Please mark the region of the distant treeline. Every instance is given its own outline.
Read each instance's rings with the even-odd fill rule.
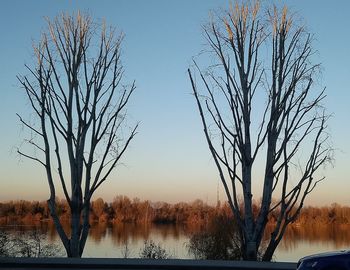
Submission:
[[[141,200],[137,198],[131,199],[126,196],[116,196],[113,201],[109,203],[100,198],[97,199],[91,203],[90,220],[92,222],[131,223],[158,223],[181,224],[200,225],[207,224],[213,217],[222,216],[232,219],[232,213],[227,203],[219,204],[212,206],[198,199],[190,203],[182,202],[171,204],[164,202],[153,202],[146,200]],[[15,222],[32,222],[50,219],[49,209],[46,201],[33,201],[18,200],[14,201],[8,201],[0,203],[0,223]],[[327,224],[350,224],[350,207],[337,204],[332,204],[331,206],[321,207],[304,207],[301,212],[299,218],[295,221],[294,225]],[[69,218],[70,214],[69,208],[65,200],[57,200],[57,208],[59,217],[64,220]],[[276,217],[273,212],[269,217],[269,222],[274,224]],[[257,210],[258,206],[253,208]]]
[[[226,212],[226,215],[230,215],[230,211],[227,205],[223,204],[222,206],[214,207],[207,204],[200,200],[196,200],[190,203],[181,202],[175,204],[171,204],[164,202],[153,202],[146,200],[141,200],[137,198],[131,199],[126,196],[116,196],[112,202],[107,203],[101,197],[91,202],[90,220],[92,222],[132,223],[165,223],[178,224],[182,223],[201,224],[205,223],[218,212]],[[50,219],[49,209],[46,201],[32,201],[18,200],[16,201],[9,201],[0,203],[0,222],[6,222],[17,221],[26,222]],[[70,218],[70,211],[66,200],[57,200],[56,203],[59,217],[64,220]]]

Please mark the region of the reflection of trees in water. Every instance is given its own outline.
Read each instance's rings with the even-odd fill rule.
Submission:
[[[122,246],[126,243],[134,245],[147,240],[163,241],[169,239],[180,241],[185,238],[189,239],[194,234],[208,229],[208,225],[194,224],[183,225],[165,224],[155,224],[147,223],[143,224],[125,223],[117,223],[113,224],[105,223],[93,223],[91,227],[89,238],[95,243],[100,243],[107,239],[111,239],[113,244],[117,247]],[[312,226],[290,226],[287,230],[279,246],[279,249],[289,251],[297,249],[300,242],[308,243],[311,245],[323,244],[324,245],[330,245],[336,249],[340,249],[350,245],[350,225],[317,225],[313,224]],[[34,222],[16,225],[12,224],[1,225],[0,230],[14,236],[36,231],[47,236],[48,243],[53,243],[58,242],[58,237],[54,226],[52,222],[44,221],[46,222]],[[69,223],[63,223],[65,230],[69,231]],[[267,231],[267,235],[271,232]],[[158,237],[158,240],[153,239]]]
[[[116,223],[112,224],[103,222],[99,223],[97,222],[90,225],[91,226],[89,235],[95,243],[100,243],[104,238],[111,237],[114,243],[119,245],[130,241],[135,243],[141,239],[144,240],[148,240],[151,234],[159,236],[164,240],[170,237],[176,240],[180,239],[181,236],[186,235],[194,228],[189,229],[183,225],[165,224],[154,224],[146,223],[142,224],[128,223]],[[58,240],[58,236],[53,223],[49,221],[41,222],[14,224],[8,224],[0,226],[0,230],[14,235],[26,232],[37,231],[43,234],[46,234],[49,241],[54,242]],[[62,222],[65,231],[69,234],[70,230],[69,222]]]
[[[145,225],[137,225],[133,223],[116,223],[111,226],[111,236],[112,240],[115,245],[121,245],[128,242],[130,243],[134,243],[139,239],[148,239],[149,231],[150,230],[149,226]]]
[[[11,235],[22,235],[31,232],[35,231],[41,234],[45,234],[49,237],[47,238],[51,241],[54,241],[56,238],[56,233],[52,223],[36,221],[36,222],[25,223],[15,224],[9,223],[11,224],[5,224],[0,226],[0,231],[4,232]],[[50,233],[53,232],[53,234]]]
[[[315,244],[319,243],[326,244],[332,244],[337,249],[350,245],[350,225],[314,225],[302,227],[300,226],[290,226],[287,230],[282,241],[281,241],[279,248],[289,251],[295,249],[300,242],[306,242],[310,244]]]
[[[97,223],[91,224],[90,230],[89,233],[90,238],[92,238],[95,242],[96,243],[100,243],[102,239],[106,238],[108,234],[107,233],[108,227],[108,223],[104,222],[100,222],[102,223]]]
[[[184,235],[184,227],[180,225],[166,224],[161,224],[163,225],[144,223],[146,224],[122,223],[115,223],[108,228],[111,230],[111,237],[114,244],[119,245],[123,244],[127,242],[136,243],[141,239],[144,241],[149,239],[151,234],[159,236],[164,240],[170,237],[177,240],[179,239],[181,235]],[[95,230],[92,226],[91,231]]]
[[[183,232],[183,229],[181,225],[170,225],[162,224],[160,225],[153,225],[153,227],[151,229],[157,234],[161,235],[163,239],[167,239],[167,238],[171,237],[177,240],[179,239],[181,232]]]

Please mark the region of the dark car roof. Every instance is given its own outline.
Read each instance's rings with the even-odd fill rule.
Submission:
[[[350,250],[343,250],[341,251],[331,252],[321,253],[304,257],[304,258],[301,259],[304,260],[315,259],[322,258],[334,257],[343,256],[350,256]]]

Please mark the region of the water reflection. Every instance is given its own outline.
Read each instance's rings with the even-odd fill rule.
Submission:
[[[291,247],[290,242],[306,241],[311,244],[319,242],[324,243],[331,243],[336,249],[341,248],[350,244],[350,234],[349,225],[316,225],[308,227],[292,227],[287,230],[283,243],[284,249],[290,249]]]
[[[192,258],[192,254],[188,254],[186,244],[193,232],[200,230],[200,227],[195,228],[183,225],[172,225],[168,224],[162,225],[146,224],[138,225],[131,223],[120,223],[116,224],[100,223],[92,224],[89,237],[84,254],[85,257],[123,257],[122,253],[126,246],[132,250],[132,256],[137,258],[145,240],[151,240],[162,245],[173,257],[182,258]],[[275,256],[275,260],[280,261],[295,261],[302,256],[317,252],[333,250],[345,249],[350,247],[350,226],[342,225],[315,225],[308,227],[293,226],[287,229],[286,233],[277,250]],[[47,235],[48,242],[60,244],[60,240],[55,230],[53,223],[49,222],[35,222],[30,224],[10,224],[0,225],[0,230],[5,231],[11,234],[19,234],[28,233],[34,230]],[[64,224],[65,230],[69,231],[69,224]]]

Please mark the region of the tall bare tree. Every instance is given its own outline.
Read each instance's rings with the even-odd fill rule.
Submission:
[[[204,27],[204,34],[215,62],[203,72],[194,60],[194,70],[188,70],[189,76],[203,126],[206,139],[233,213],[239,227],[242,258],[248,260],[270,260],[288,225],[296,219],[308,194],[313,191],[316,184],[324,178],[316,171],[330,159],[331,150],[326,130],[327,116],[321,103],[325,96],[324,89],[318,90],[313,81],[319,70],[319,64],[313,64],[312,36],[302,27],[295,22],[285,6],[282,10],[273,6],[266,14],[261,11],[259,2],[248,4],[237,3]],[[254,181],[261,181],[262,191],[256,194],[262,199],[259,209],[253,209],[253,190]],[[270,237],[264,244],[265,250],[261,250],[268,219],[273,211],[276,218]],[[259,167],[262,162],[266,164],[259,175]],[[194,73],[200,76],[197,83]]]
[[[130,85],[122,85],[123,69],[120,58],[120,50],[123,34],[117,34],[114,28],[107,28],[104,23],[100,24],[94,23],[89,16],[78,13],[74,15],[63,14],[52,20],[47,19],[48,30],[42,34],[41,42],[33,47],[37,62],[31,66],[26,66],[29,72],[29,76],[17,76],[24,89],[34,113],[34,121],[19,116],[20,121],[31,133],[30,138],[26,140],[35,150],[34,155],[19,148],[18,153],[41,164],[45,168],[50,191],[50,197],[48,201],[49,209],[58,233],[66,250],[68,257],[81,257],[89,231],[89,223],[90,201],[93,194],[109,176],[128,147],[130,142],[136,134],[137,125],[128,132],[124,131],[126,112],[126,106],[132,93],[135,89],[135,82]],[[70,233],[64,231],[56,210],[56,190],[60,185],[71,211]]]

